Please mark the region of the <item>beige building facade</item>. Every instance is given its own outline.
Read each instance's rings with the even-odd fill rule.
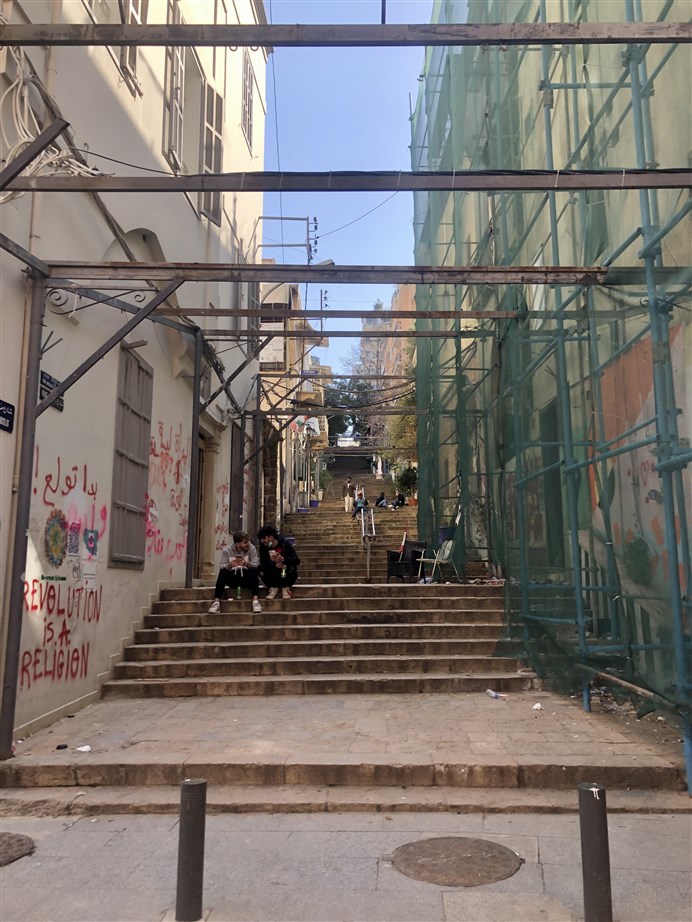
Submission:
[[[194,577],[212,576],[230,530],[247,524],[253,499],[244,460],[255,442],[251,424],[242,426],[239,409],[251,406],[257,362],[249,362],[225,393],[202,410],[198,433],[193,430],[194,325],[185,323],[186,307],[240,308],[258,303],[256,287],[203,283],[184,283],[166,303],[180,310],[179,327],[144,321],[36,420],[16,723],[20,733],[92,701],[159,587],[184,581],[190,541],[194,543]],[[34,165],[43,172],[99,171],[118,175],[236,171],[263,168],[266,53],[264,49],[70,48],[4,50],[1,59],[3,157],[8,161],[59,112],[69,124],[68,132]],[[2,232],[40,260],[256,263],[263,205],[259,194],[204,193],[199,194],[3,194]],[[47,392],[101,346],[157,290],[144,279],[130,285],[87,284],[90,291],[47,290],[41,365],[42,385]],[[7,624],[19,453],[20,426],[31,288],[20,260],[1,252],[2,349],[0,398],[14,424],[0,432],[0,563],[3,626]],[[4,2],[1,13],[11,22],[138,23],[266,23],[262,0],[92,0]],[[199,318],[202,329],[225,327],[239,335],[215,349],[211,339],[203,347],[202,400],[249,357],[244,318]],[[199,461],[199,490],[190,495],[192,457]],[[188,536],[192,507],[198,515],[198,533]],[[117,296],[125,310],[108,303]]]

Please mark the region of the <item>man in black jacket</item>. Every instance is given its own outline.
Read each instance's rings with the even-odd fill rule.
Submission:
[[[268,589],[267,600],[276,598],[280,588],[282,599],[291,599],[291,589],[298,577],[298,568],[300,560],[294,548],[273,526],[265,525],[258,531],[260,567],[260,573],[264,582]]]

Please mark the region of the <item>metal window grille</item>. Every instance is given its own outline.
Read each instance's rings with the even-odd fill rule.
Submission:
[[[243,64],[242,105],[242,128],[250,150],[252,150],[253,116],[253,99],[254,77],[250,56],[246,48],[244,51]]]
[[[163,155],[172,168],[177,171],[183,168],[183,131],[185,68],[185,47],[166,47],[164,87]],[[168,0],[167,23],[178,24],[183,22],[180,12],[178,0]]]
[[[116,415],[110,537],[110,563],[117,566],[144,567],[146,552],[146,494],[148,489],[149,457],[153,387],[153,369],[130,350],[122,349],[120,353]]]
[[[203,89],[202,138],[202,173],[219,174],[222,170],[223,145],[222,141],[223,119],[223,99],[213,88],[210,84],[206,83]],[[200,197],[200,212],[219,226],[221,222],[221,192],[203,192]]]
[[[141,92],[136,74],[137,62],[137,45],[123,46],[120,53],[120,65],[126,82],[132,91]],[[141,25],[147,23],[148,0],[126,0],[124,7],[124,23]]]

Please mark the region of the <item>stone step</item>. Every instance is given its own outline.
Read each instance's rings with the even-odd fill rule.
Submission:
[[[385,598],[393,600],[422,599],[429,600],[433,598],[437,606],[437,599],[466,600],[472,605],[482,599],[493,599],[498,606],[502,606],[504,599],[504,586],[490,584],[484,585],[452,583],[448,584],[435,583],[422,586],[418,584],[405,584],[400,582],[384,583],[335,584],[325,588],[319,583],[304,582],[302,578],[296,586],[296,596],[293,601],[318,598],[326,600],[339,599],[364,598],[371,600],[378,598]],[[214,582],[191,588],[178,587],[161,590],[160,601],[211,600],[214,595]],[[249,598],[248,590],[243,590],[244,597]]]
[[[268,656],[234,658],[215,655],[207,659],[188,659],[137,661],[122,661],[114,667],[114,680],[143,679],[170,679],[216,677],[241,678],[250,677],[346,675],[376,674],[389,677],[402,675],[431,673],[466,677],[478,675],[509,675],[518,671],[519,661],[501,657],[473,657],[468,655],[382,656],[357,654],[353,656],[273,656],[270,650]]]
[[[284,784],[276,785],[235,785],[213,784],[207,789],[206,814],[249,813],[376,812],[381,813],[419,812],[424,813],[455,813],[572,814],[578,812],[578,799],[574,791],[555,788],[510,788],[438,786],[382,786],[352,785],[329,786]],[[90,786],[76,793],[75,786],[14,788],[4,790],[0,810],[1,816],[81,816],[155,814],[179,816],[180,794],[177,785],[155,785],[113,786]],[[692,814],[692,800],[682,791],[640,791],[620,790],[608,785],[608,814]]]
[[[318,624],[314,625],[296,624],[289,626],[282,624],[274,626],[261,625],[251,626],[183,627],[141,629],[136,631],[135,645],[126,648],[127,656],[141,644],[164,644],[221,643],[335,641],[398,639],[406,641],[444,639],[461,643],[465,641],[482,644],[487,641],[497,644],[498,625],[489,623],[454,624],[421,622],[416,624],[409,623],[395,624]]]
[[[333,673],[311,676],[284,676],[280,678],[268,678],[259,676],[178,678],[172,679],[132,679],[112,680],[103,684],[104,696],[151,697],[200,697],[272,695],[367,694],[401,694],[483,692],[492,682],[492,688],[499,692],[516,692],[529,690],[540,685],[535,677],[522,675],[485,672],[472,676],[433,673],[397,675],[364,673],[347,676]]]
[[[303,612],[307,614],[320,610],[339,611],[393,611],[428,610],[461,612],[502,611],[502,607],[497,599],[490,597],[470,598],[434,597],[425,595],[407,598],[391,598],[385,597],[369,598],[361,596],[327,598],[299,597],[300,589],[298,584],[291,599],[267,599],[262,592],[261,601],[265,612],[284,611],[288,613]],[[197,613],[206,613],[213,594],[205,599],[154,602],[152,606],[152,614]],[[221,610],[231,612],[247,602],[247,598],[239,602],[235,599],[222,600]]]
[[[165,758],[139,756],[121,761],[91,753],[85,758],[76,758],[68,751],[64,758],[58,752],[53,759],[44,758],[40,763],[5,761],[0,767],[0,781],[4,788],[70,788],[74,794],[76,787],[103,786],[174,786],[189,778],[204,778],[211,786],[222,785],[258,786],[258,798],[265,794],[266,786],[330,786],[375,788],[374,797],[382,796],[381,788],[412,786],[440,793],[445,789],[546,789],[569,790],[575,801],[577,784],[594,780],[594,760],[577,757],[556,760],[530,755],[513,757],[479,756],[460,761],[400,757],[396,762],[368,755],[354,754],[349,760],[336,756],[257,758],[247,760],[191,758],[181,759],[172,754]],[[608,788],[608,804],[610,809],[611,790],[684,791],[683,769],[652,758],[620,756],[598,761],[598,780]]]
[[[503,610],[486,610],[480,613],[476,610],[443,609],[395,610],[391,611],[371,610],[334,609],[318,611],[282,611],[278,606],[269,611],[266,602],[262,613],[254,613],[245,609],[233,609],[232,604],[223,602],[220,613],[196,612],[161,613],[144,616],[144,625],[148,628],[173,628],[228,627],[244,625],[271,626],[324,625],[347,624],[355,625],[414,624],[423,623],[446,624],[475,624],[481,620],[486,623],[495,623],[498,633],[503,621]]]
[[[264,641],[213,643],[202,641],[190,643],[158,642],[145,644],[141,642],[126,649],[124,658],[129,662],[136,662],[168,660],[210,660],[217,659],[285,657],[370,657],[393,656],[447,656],[494,657],[498,645],[494,639],[480,640],[440,639],[436,640],[388,639],[373,640],[366,639],[298,641],[290,642],[282,638],[275,641]]]

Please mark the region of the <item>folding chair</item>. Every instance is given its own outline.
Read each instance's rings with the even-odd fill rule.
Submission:
[[[447,564],[451,565],[454,570],[458,582],[462,582],[452,556],[454,543],[454,539],[448,539],[442,543],[438,551],[434,552],[435,556],[431,558],[423,556],[418,559],[419,566],[418,571],[418,578],[420,582],[422,572],[425,573],[425,563],[432,563],[431,580],[434,581],[436,568],[442,571],[442,565]]]

